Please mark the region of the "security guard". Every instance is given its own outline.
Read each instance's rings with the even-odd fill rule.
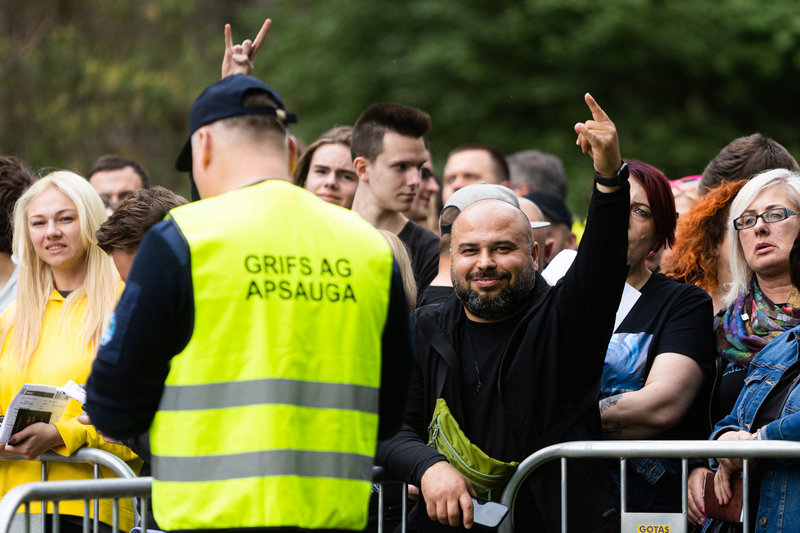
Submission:
[[[400,275],[386,240],[358,215],[323,201],[288,181],[297,149],[286,125],[294,119],[275,92],[253,77],[235,74],[209,86],[194,103],[189,120],[190,137],[178,158],[177,169],[191,172],[201,200],[176,209],[145,236],[128,279],[128,284],[98,354],[88,385],[87,413],[101,432],[122,439],[150,430],[154,472],[153,507],[159,526],[168,530],[263,528],[357,530],[365,528],[376,438],[390,436],[401,424],[412,363],[406,304]]]

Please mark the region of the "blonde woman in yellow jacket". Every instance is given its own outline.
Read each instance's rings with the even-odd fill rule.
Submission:
[[[24,383],[63,385],[69,380],[85,384],[101,336],[108,323],[122,288],[122,283],[110,257],[97,246],[94,234],[106,216],[101,199],[84,178],[70,172],[61,171],[50,174],[34,183],[22,196],[15,206],[13,249],[19,261],[19,281],[17,299],[0,317],[0,377],[0,407],[4,411]],[[83,408],[72,399],[60,422],[54,424],[36,423],[21,430],[0,445],[0,457],[20,456],[25,459],[34,459],[48,450],[68,456],[83,445],[108,450],[129,462],[136,472],[140,465],[138,458],[126,447],[105,442],[91,426],[80,424],[76,419]],[[42,479],[40,463],[33,461],[0,461],[0,495],[20,484]],[[48,466],[48,480],[89,479],[93,477],[92,465],[51,462]],[[69,531],[83,515],[83,502],[61,503],[62,531]],[[133,517],[130,500],[121,500],[120,527],[127,531],[132,527]],[[110,501],[103,501],[100,508],[100,521],[111,524],[112,514]],[[101,468],[103,477],[114,477],[109,471]],[[38,505],[34,505],[31,511],[39,513]]]

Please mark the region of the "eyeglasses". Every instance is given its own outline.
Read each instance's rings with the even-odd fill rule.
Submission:
[[[782,207],[768,210],[758,215],[750,214],[741,216],[733,220],[734,229],[739,230],[746,229],[756,225],[759,217],[766,223],[775,223],[786,219],[791,216],[800,215],[800,213]]]

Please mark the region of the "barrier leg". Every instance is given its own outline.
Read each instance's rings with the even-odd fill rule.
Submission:
[[[401,533],[406,533],[407,529],[407,511],[408,489],[408,484],[403,482],[401,494],[403,496],[401,504],[401,510],[402,514],[401,519]]]

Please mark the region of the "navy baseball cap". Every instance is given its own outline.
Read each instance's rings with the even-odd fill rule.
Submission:
[[[263,115],[275,117],[279,122],[288,128],[288,124],[298,122],[295,113],[288,113],[282,100],[277,93],[261,81],[254,77],[241,74],[235,74],[227,77],[208,86],[198,97],[192,105],[189,121],[189,137],[178,155],[175,166],[178,171],[186,172],[191,171],[191,137],[193,133],[203,126],[226,118],[243,115]],[[252,91],[263,91],[278,105],[274,107],[243,106],[243,98]]]
[[[525,196],[525,197],[535,203],[546,217],[556,223],[561,223],[571,227],[573,222],[572,215],[564,201],[561,197],[552,193],[541,191],[534,191]]]

